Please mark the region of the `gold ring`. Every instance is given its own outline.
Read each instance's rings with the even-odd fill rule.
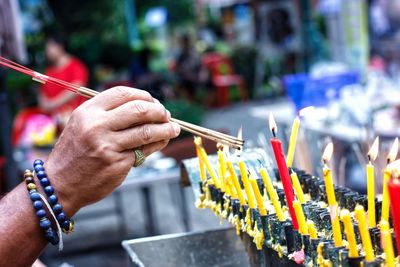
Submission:
[[[138,148],[134,150],[135,157],[135,161],[133,165],[134,167],[138,167],[143,164],[146,159],[146,158],[142,150]]]

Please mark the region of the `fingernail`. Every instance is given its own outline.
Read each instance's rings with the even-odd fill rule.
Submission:
[[[169,110],[166,110],[168,119],[172,118],[171,117],[171,114]]]

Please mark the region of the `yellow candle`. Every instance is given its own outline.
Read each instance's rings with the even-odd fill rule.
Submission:
[[[298,200],[294,200],[293,203],[293,207],[295,211],[299,226],[299,233],[303,235],[304,235],[308,234],[308,230],[304,214],[302,208],[301,204]]]
[[[332,226],[333,230],[333,234],[335,245],[336,246],[342,246],[342,237],[340,225],[339,213],[337,210],[333,212],[334,216],[333,218],[331,217]],[[337,205],[333,208],[337,209],[338,207]],[[332,217],[332,213],[331,211],[331,215]]]
[[[395,265],[395,261],[394,250],[392,241],[392,237],[389,230],[389,225],[387,221],[382,220],[380,223],[381,236],[382,240],[382,244],[384,249],[385,255],[385,262],[387,267],[394,267]]]
[[[399,145],[398,139],[397,137],[394,141],[392,146],[388,154],[387,158],[387,162],[388,164],[384,170],[383,184],[382,201],[381,216],[381,220],[383,220],[387,222],[389,219],[389,215],[390,203],[388,191],[387,186],[388,181],[390,180],[392,171],[391,170],[388,165],[393,162],[396,158],[398,153]]]
[[[263,216],[267,215],[267,213],[264,205],[262,196],[259,190],[258,184],[256,179],[250,179],[250,183],[252,187],[253,191],[253,192],[255,196],[259,211],[261,216]]]
[[[199,149],[196,145],[196,151],[199,163],[200,173],[200,177],[202,182],[204,182],[206,179],[206,173],[204,163],[201,158],[199,150]]]
[[[356,239],[352,222],[351,221],[350,212],[346,209],[341,211],[341,219],[343,222],[345,230],[346,237],[348,242],[349,256],[350,258],[359,257],[357,246]]]
[[[254,209],[255,207],[255,203],[251,188],[250,189],[250,185],[247,172],[247,168],[244,162],[244,161],[240,160],[238,164],[240,169],[241,177],[245,191],[247,196],[247,200],[249,207],[250,208]]]
[[[323,168],[323,172],[325,184],[325,188],[327,196],[328,204],[330,206],[335,206],[337,203],[334,190],[334,186],[333,182],[332,175],[330,168],[325,164],[325,165]]]
[[[342,236],[340,226],[340,221],[338,211],[338,207],[335,195],[333,182],[332,175],[331,171],[327,164],[332,156],[333,152],[333,144],[329,143],[326,147],[323,154],[322,159],[324,163],[323,172],[328,203],[330,211],[332,227],[333,231],[335,246],[342,246]]]
[[[206,166],[207,170],[209,173],[213,182],[216,187],[216,188],[220,188],[220,185],[218,177],[213,168],[209,160],[206,152],[204,148],[202,147],[199,148],[200,155],[202,159]]]
[[[390,204],[389,195],[388,191],[387,184],[391,177],[391,170],[390,172],[389,168],[385,168],[384,172],[383,185],[382,203],[381,220],[388,221],[389,219],[389,212]]]
[[[298,176],[296,172],[292,171],[291,176],[292,183],[294,188],[296,192],[297,197],[302,205],[303,204],[306,202],[304,194],[298,178]]]
[[[367,187],[368,207],[368,224],[370,228],[374,227],[376,226],[375,209],[375,193],[374,172],[374,166],[369,162],[366,167],[367,175]]]
[[[300,121],[298,117],[296,117],[293,122],[292,129],[290,137],[287,155],[286,161],[288,167],[292,167],[295,151],[296,144],[297,140],[298,130],[300,125]]]
[[[233,181],[231,180],[231,176],[232,175],[228,174],[226,176],[226,190],[227,194],[229,191],[229,195],[233,198],[237,198],[236,199],[238,198],[235,188],[233,184]]]
[[[374,261],[375,257],[374,255],[374,251],[372,247],[371,239],[367,224],[363,206],[359,205],[357,205],[355,209],[355,216],[357,220],[360,234],[361,235],[362,243],[364,248],[365,254],[365,260],[368,261]]]
[[[367,187],[368,209],[368,224],[371,228],[376,226],[375,204],[375,198],[374,167],[372,163],[375,159],[376,159],[379,147],[379,137],[376,137],[368,153],[368,156],[369,162],[366,166],[367,180]]]
[[[221,184],[221,191],[224,192],[225,192],[225,187],[226,187],[225,183],[226,165],[225,156],[223,151],[219,150],[218,151],[219,168]]]
[[[317,230],[316,230],[314,222],[310,220],[307,220],[307,226],[310,236],[311,239],[317,239],[318,237]]]
[[[261,176],[266,187],[270,198],[273,205],[278,218],[280,221],[284,221],[284,216],[278,196],[273,186],[267,171],[264,167],[260,171]]]
[[[228,169],[230,173],[230,178],[234,186],[241,205],[245,205],[246,203],[245,199],[243,195],[243,193],[240,186],[238,179],[234,170],[232,162],[228,161],[227,163]]]

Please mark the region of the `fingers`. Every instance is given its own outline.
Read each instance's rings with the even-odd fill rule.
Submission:
[[[126,103],[114,109],[107,112],[108,119],[110,128],[115,131],[125,129],[131,127],[132,125],[136,125],[149,123],[153,123],[168,122],[170,117],[170,113],[160,104],[141,100],[134,100]]]
[[[110,110],[115,108],[127,102],[134,100],[142,100],[150,102],[154,102],[153,98],[148,92],[141,90],[133,88],[122,86],[118,86],[107,90],[97,95],[90,101],[94,104],[105,110]]]
[[[169,123],[151,124],[147,124],[134,127],[119,131],[116,134],[115,142],[114,143],[118,146],[116,150],[122,151],[132,149],[154,143],[164,140],[168,140],[174,138],[178,136],[180,132],[180,127],[176,123],[168,122]]]
[[[143,146],[142,149],[143,152],[146,157],[150,155],[155,152],[160,150],[167,146],[167,145],[169,142],[169,140],[163,140],[158,142],[157,142]]]
[[[162,149],[168,144],[169,140],[163,140],[161,141],[149,144],[146,145],[141,148],[143,152],[146,157],[150,156],[151,154]],[[131,165],[132,167],[136,160],[135,158],[135,154],[133,150],[134,149],[130,149],[122,152],[120,153],[125,156],[126,162],[125,164]]]

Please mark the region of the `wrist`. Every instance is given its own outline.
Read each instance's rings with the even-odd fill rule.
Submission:
[[[74,197],[73,190],[68,186],[64,182],[66,178],[61,175],[62,172],[58,171],[56,167],[50,162],[46,162],[44,166],[49,179],[51,184],[54,188],[58,201],[62,206],[65,214],[70,218],[80,209],[79,201]],[[36,180],[38,178],[35,176]]]

